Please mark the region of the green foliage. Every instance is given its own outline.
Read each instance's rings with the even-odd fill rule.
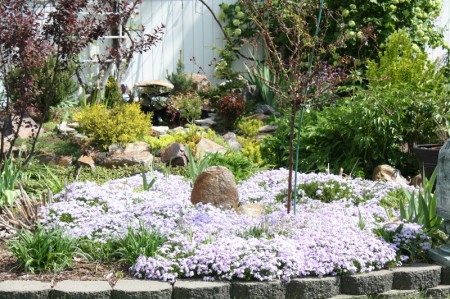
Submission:
[[[285,116],[278,119],[274,120],[273,124],[277,126],[276,132],[272,135],[268,136],[261,140],[261,152],[266,164],[270,166],[277,167],[287,167],[289,163],[288,159],[289,157],[289,139],[290,133],[289,118]],[[297,130],[296,128],[295,134],[297,134]],[[301,156],[302,158],[302,151]]]
[[[332,30],[327,34],[330,36],[339,32],[345,32],[347,46],[341,50],[344,54],[350,55],[363,61],[367,59],[372,59],[376,58],[376,49],[382,47],[386,42],[389,36],[396,30],[403,30],[411,36],[412,42],[423,50],[429,45],[436,47],[444,44],[442,28],[436,28],[435,20],[440,14],[442,4],[438,1],[430,0],[419,1],[391,0],[366,1],[362,2],[354,0],[333,1],[327,0],[327,7],[333,11],[341,13],[342,18],[330,23]]]
[[[40,112],[44,113],[45,120],[48,120],[49,114],[48,114],[50,107],[54,107],[68,99],[77,91],[78,86],[73,79],[74,77],[76,67],[75,63],[69,63],[65,69],[60,69],[61,65],[57,65],[57,60],[53,56],[49,56],[43,66],[37,68],[32,71],[36,79],[35,84],[37,89],[41,91],[39,95],[35,99],[37,107]],[[21,74],[16,70],[12,70],[7,78],[10,82],[6,83],[14,86],[20,82]],[[14,93],[12,96],[13,101],[20,100]]]
[[[90,261],[98,263],[110,263],[115,261],[115,251],[116,249],[115,242],[111,240],[107,240],[106,242],[98,242],[88,238],[78,239],[77,243],[83,257]]]
[[[130,266],[134,264],[139,256],[154,257],[159,247],[161,247],[168,239],[157,231],[151,231],[146,228],[143,222],[141,222],[138,230],[136,231],[131,227],[129,227],[126,235],[118,241],[115,245],[115,251],[114,255],[116,259]]]
[[[35,232],[31,232],[26,230],[18,231],[18,239],[12,240],[8,245],[10,250],[14,256],[18,259],[19,267],[24,269],[27,272],[35,273],[48,272],[59,272],[70,267],[72,263],[73,256],[76,250],[76,246],[74,240],[63,236],[62,230],[56,229],[48,231],[46,230],[39,224]]]
[[[209,139],[223,146],[227,146],[224,140],[216,134],[214,130],[210,129],[206,130],[194,124],[187,124],[187,130],[180,130],[175,132],[171,132],[168,134],[160,137],[148,136],[144,137],[144,141],[148,143],[151,149],[157,151],[165,148],[174,142],[177,142],[188,145],[193,153],[195,153],[196,145],[202,137]]]
[[[258,167],[263,165],[264,164],[264,160],[261,148],[261,143],[254,138],[246,138],[241,136],[237,136],[237,140],[242,146],[241,152],[247,157],[252,160],[254,165]]]
[[[57,168],[53,168],[45,164],[35,161],[31,161],[26,167],[23,172],[22,184],[24,185],[27,192],[39,195],[49,190],[54,194],[59,192],[64,189],[65,185],[64,179],[68,177],[67,176],[66,171]]]
[[[442,224],[442,218],[436,215],[436,205],[437,195],[433,191],[434,186],[437,174],[437,169],[436,167],[429,181],[424,175],[423,182],[423,189],[421,189],[416,192],[411,192],[404,188],[403,190],[408,200],[406,207],[402,200],[401,202],[400,209],[400,219],[403,221],[421,224],[425,233],[431,238],[434,245],[439,245],[445,243],[445,241],[442,237],[442,233],[440,231]]]
[[[250,138],[254,138],[257,136],[260,126],[261,128],[264,124],[263,122],[257,119],[246,118],[242,118],[236,123],[236,127],[242,132],[245,137]]]
[[[362,194],[357,195],[353,192],[351,187],[346,185],[346,183],[341,182],[329,179],[326,183],[314,181],[312,181],[298,185],[299,195],[300,200],[305,196],[311,199],[319,200],[326,203],[329,203],[333,201],[345,199],[351,200],[355,205],[359,205],[360,203],[364,202],[373,198],[374,194],[367,192],[361,195]]]
[[[241,233],[240,234],[241,237],[247,239],[253,238],[260,239],[264,238],[268,239],[272,239],[274,236],[274,234],[270,232],[269,228],[266,223],[261,223],[259,224],[251,227]]]
[[[150,181],[148,181],[146,173],[145,168],[142,169],[141,174],[143,182],[143,191],[147,191],[151,190],[152,187],[156,181],[156,177],[155,177],[153,168],[153,164],[151,164],[150,167]]]
[[[175,95],[170,97],[170,104],[171,110],[179,111],[182,118],[186,119],[188,122],[193,123],[197,119],[201,117],[203,101],[201,97],[195,93],[191,92],[190,93],[180,94]]]
[[[444,119],[448,119],[450,109],[448,101],[449,89],[445,82],[443,71],[434,63],[429,62],[423,52],[417,52],[404,32],[392,34],[386,49],[380,57],[380,63],[369,62],[367,89],[357,89],[353,95],[323,109],[306,114],[302,134],[301,163],[302,171],[325,169],[329,162],[332,170],[338,172],[341,167],[347,173],[363,172],[369,178],[375,166],[382,164],[388,164],[402,171],[405,176],[417,172],[417,163],[415,157],[409,150],[417,143],[439,143],[438,128],[445,127]]]
[[[134,166],[126,166],[118,167],[114,166],[110,168],[102,167],[95,167],[95,169],[88,167],[83,167],[79,168],[79,171],[77,177],[79,181],[90,181],[95,182],[98,184],[102,184],[108,181],[116,179],[130,176],[141,172],[139,164]],[[69,171],[74,171],[74,169],[70,169]]]
[[[119,104],[123,103],[123,97],[119,86],[117,82],[114,77],[114,76],[110,75],[106,84],[102,104],[109,108],[112,108]]]
[[[22,162],[21,153],[19,153],[19,157],[15,160],[12,156],[7,158],[3,162],[3,167],[0,174],[0,210],[5,205],[11,207],[13,204],[19,193],[19,191],[17,188],[17,184],[22,177]]]
[[[275,85],[277,80],[274,75],[269,66],[258,61],[256,61],[255,68],[250,68],[246,65],[247,70],[248,72],[249,82],[251,85],[255,85],[259,93],[261,103],[270,105],[270,106],[275,108],[279,106],[276,100],[276,95],[274,91],[271,87]]]
[[[189,147],[186,147],[186,151],[188,158],[189,161],[188,166],[188,176],[191,180],[191,185],[195,185],[194,184],[199,174],[205,170],[209,166],[209,157],[210,156],[206,155],[202,157],[196,162],[192,153]]]
[[[174,85],[174,89],[172,91],[173,94],[187,93],[193,90],[193,79],[185,74],[184,71],[184,65],[182,57],[182,52],[180,49],[180,54],[179,59],[177,63],[176,73],[168,74],[167,72],[167,79]]]
[[[73,116],[79,123],[82,130],[93,138],[95,144],[105,149],[110,145],[114,143],[124,144],[142,139],[148,132],[151,124],[150,117],[142,112],[138,104],[134,103],[132,104],[115,106],[112,110],[103,105],[98,104],[90,106]]]
[[[242,182],[252,176],[256,171],[252,160],[243,153],[238,151],[228,151],[227,153],[223,154],[217,152],[212,154],[208,155],[208,160],[209,166],[223,166],[229,169],[233,174],[235,178],[236,183]]]

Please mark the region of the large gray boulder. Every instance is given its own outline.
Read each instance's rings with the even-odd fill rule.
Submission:
[[[195,181],[191,195],[191,202],[194,204],[200,203],[207,204],[211,204],[217,207],[228,209],[234,208],[235,210],[238,206],[239,200],[238,190],[232,172],[225,167],[221,166],[212,166],[200,173]]]

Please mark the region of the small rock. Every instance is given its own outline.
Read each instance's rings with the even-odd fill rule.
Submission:
[[[212,86],[211,82],[208,79],[205,75],[203,75],[195,73],[191,73],[186,75],[187,78],[191,78],[193,81],[193,88],[198,92],[204,92],[210,89]]]
[[[188,157],[187,157],[185,148],[183,144],[175,142],[175,143],[170,144],[164,151],[161,156],[161,162],[174,166],[186,166],[188,163]]]
[[[379,180],[388,181],[403,185],[407,185],[408,184],[407,180],[403,177],[401,175],[400,170],[396,169],[389,165],[384,164],[376,167],[374,170],[372,178],[373,181]]]
[[[256,113],[258,114],[254,114],[248,117],[251,119],[254,119],[259,120],[263,122],[266,122],[270,117],[269,115],[261,114],[260,114]]]
[[[64,167],[68,167],[72,165],[72,161],[73,157],[71,156],[61,155],[63,156],[57,156],[57,164],[60,166]]]
[[[169,127],[167,126],[152,126],[151,129],[156,132],[158,136],[162,136],[167,134],[169,130]]]
[[[228,144],[231,150],[240,151],[242,148],[242,146],[237,140],[236,134],[232,132],[229,132],[222,136],[222,137]]]
[[[203,119],[195,120],[194,123],[201,126],[206,126],[210,127],[216,125],[216,121],[214,119],[210,118],[205,118],[207,119]]]
[[[197,145],[197,149],[196,153],[197,157],[201,157],[206,153],[214,153],[218,152],[224,154],[227,152],[226,148],[206,138],[202,137],[198,143]]]
[[[255,113],[260,114],[270,115],[274,115],[276,116],[280,115],[274,108],[269,105],[265,104],[261,104],[263,105],[258,105],[256,109],[255,108]]]
[[[221,166],[213,166],[206,169],[206,170],[199,174],[194,184],[191,195],[191,202],[194,204],[200,203],[207,204],[211,204],[217,207],[228,209],[238,208],[239,196],[233,173],[225,167]]]
[[[266,125],[261,127],[260,127],[258,131],[259,134],[268,134],[273,133],[277,130],[278,126],[270,125]]]
[[[77,161],[78,165],[83,166],[88,166],[92,168],[93,169],[95,168],[95,164],[94,159],[90,156],[82,155]]]
[[[69,127],[67,124],[67,122],[61,122],[58,126],[58,133],[65,135],[75,134],[78,132],[73,128]]]
[[[236,212],[239,214],[244,215],[250,217],[259,217],[263,215],[264,215],[264,207],[258,204],[245,204],[247,205],[239,206],[236,210]]]
[[[106,167],[117,166],[122,166],[126,165],[130,166],[138,164],[148,166],[153,161],[153,156],[150,152],[149,145],[144,142],[135,142],[128,144],[124,147],[118,144],[114,144],[109,147],[109,152],[106,156],[101,163],[101,165]],[[96,155],[96,161],[101,161],[97,157]]]

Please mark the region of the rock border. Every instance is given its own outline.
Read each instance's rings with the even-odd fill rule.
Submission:
[[[0,299],[25,298],[39,299],[72,298],[76,299],[99,298],[111,299],[122,298],[179,299],[248,299],[310,299],[331,298],[335,299],[352,298],[390,298],[448,298],[450,294],[450,268],[431,264],[413,264],[407,266],[359,274],[320,278],[314,277],[296,278],[287,283],[279,281],[263,282],[246,282],[242,281],[222,282],[211,282],[183,279],[177,281],[172,285],[168,283],[157,281],[120,280],[112,287],[105,281],[59,281],[53,288],[50,282],[26,281],[0,281]]]

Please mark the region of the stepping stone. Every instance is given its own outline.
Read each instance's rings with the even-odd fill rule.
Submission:
[[[134,280],[119,280],[114,287],[111,294],[111,299],[134,299],[138,298],[159,299],[172,299],[172,287],[169,283],[156,281]]]
[[[335,296],[339,294],[340,286],[340,277],[334,277],[312,278],[306,277],[308,278],[298,278],[292,279],[289,283],[287,287],[287,298],[305,299],[322,298],[327,298]]]
[[[196,280],[178,280],[174,285],[173,294],[173,298],[206,299],[230,299],[230,291],[231,287],[230,283],[220,282],[211,282]]]
[[[280,281],[258,282],[244,282],[236,281],[232,282],[231,291],[231,298],[236,299],[246,299],[250,298],[255,299],[274,299],[285,298],[286,290],[285,285]]]
[[[389,291],[392,287],[394,273],[388,270],[381,270],[372,272],[359,274],[350,275],[346,275],[341,277],[341,293],[353,295],[361,295],[370,294],[381,293]]]
[[[48,298],[51,288],[50,283],[46,283],[38,281],[2,281],[0,284],[0,298],[5,299],[44,299]]]
[[[89,299],[93,298],[100,299],[109,299],[111,294],[111,288],[108,282],[104,281],[77,281],[65,280],[57,283],[55,287],[51,290],[49,298],[54,299],[60,298],[81,299]]]
[[[439,285],[441,281],[441,266],[436,265],[424,264],[412,264],[414,265],[400,267],[391,269],[394,275],[393,285],[393,289],[406,290],[422,289],[431,288],[435,287]]]

